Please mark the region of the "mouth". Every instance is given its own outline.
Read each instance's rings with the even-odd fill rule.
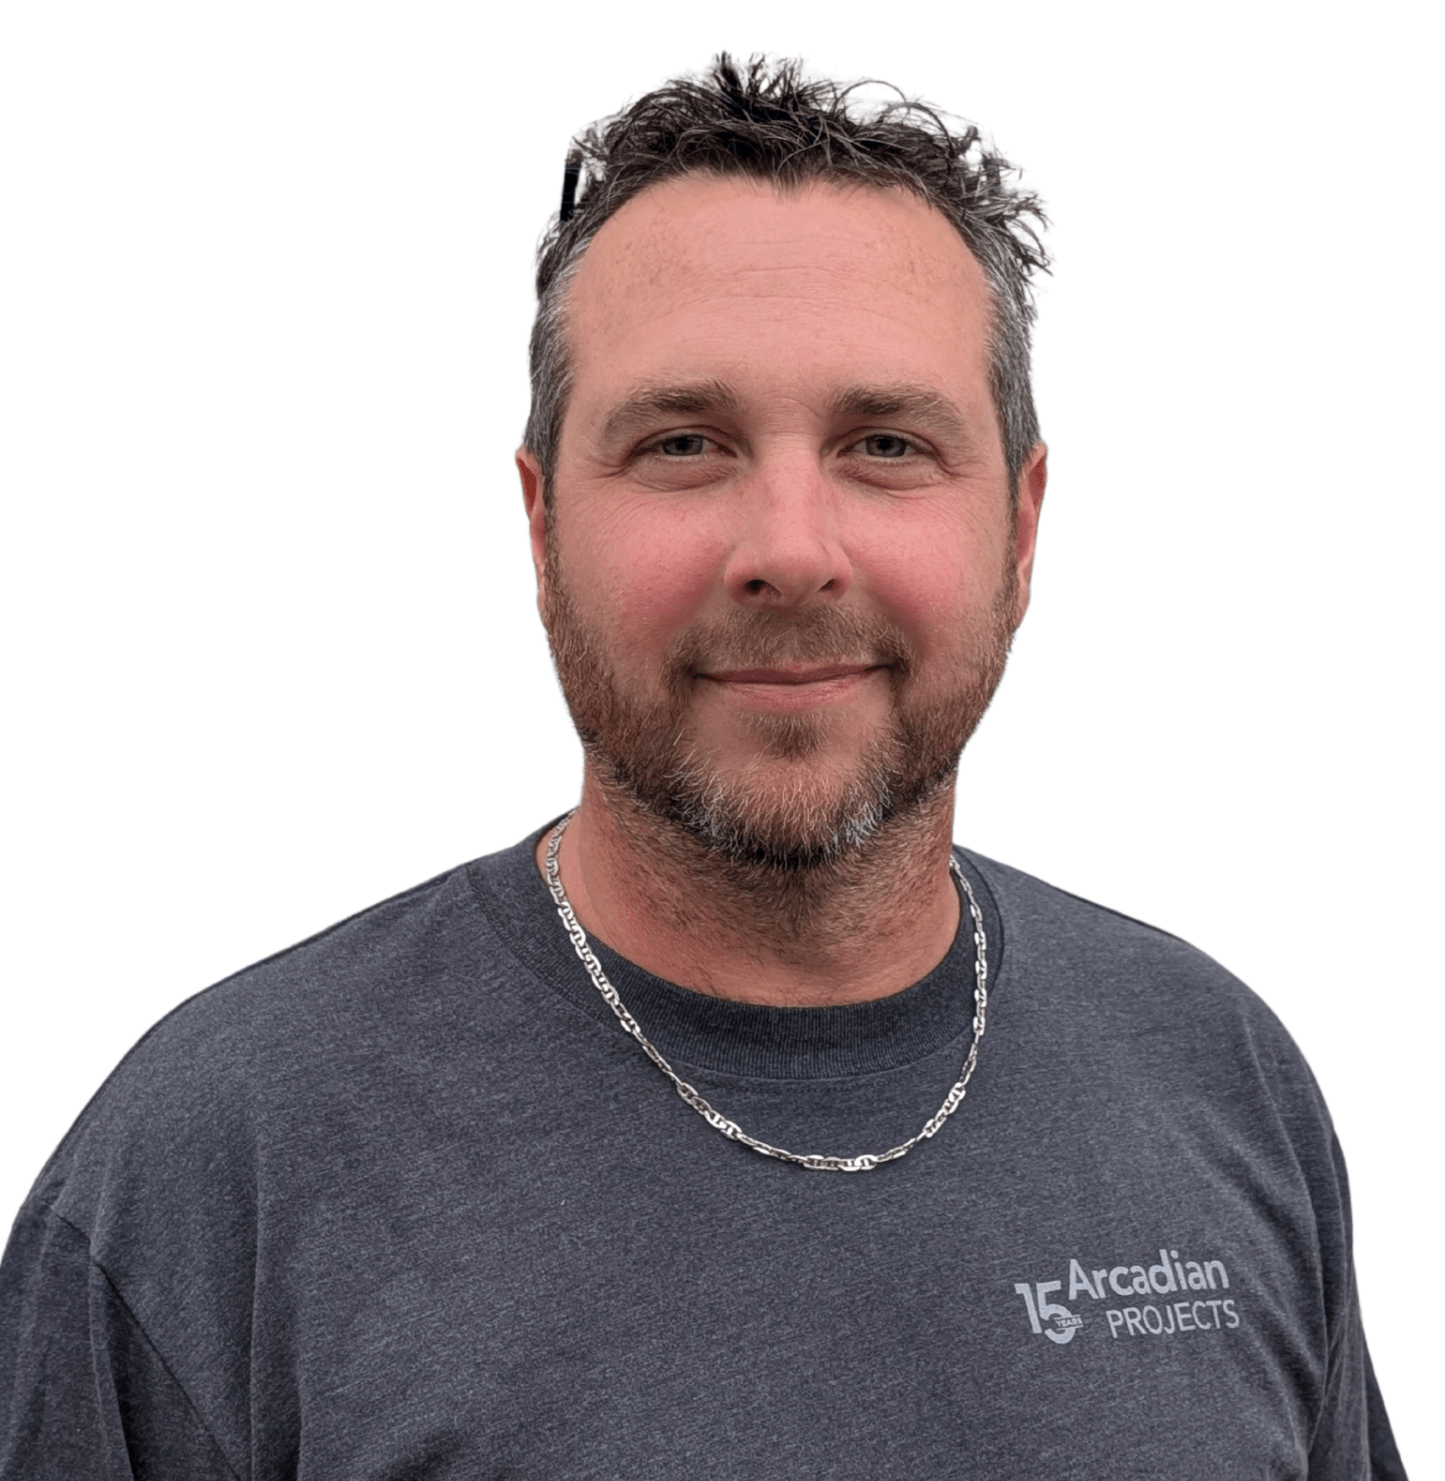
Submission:
[[[719,697],[728,708],[740,707],[743,712],[753,714],[798,715],[832,711],[838,706],[848,706],[872,692],[880,676],[887,675],[890,665],[877,663],[811,663],[795,665],[772,665],[698,672],[703,690]]]
[[[884,665],[869,663],[849,664],[812,665],[792,667],[776,666],[722,670],[699,673],[698,677],[721,684],[791,686],[823,684],[855,677],[882,669]]]

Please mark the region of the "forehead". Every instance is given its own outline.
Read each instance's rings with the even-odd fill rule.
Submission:
[[[714,375],[734,383],[741,377],[798,384],[828,377],[952,381],[985,378],[991,298],[985,275],[955,229],[937,210],[905,190],[817,183],[784,192],[765,182],[694,174],[650,186],[604,223],[583,258],[568,296],[568,336],[578,393],[618,388],[617,377],[667,379]]]

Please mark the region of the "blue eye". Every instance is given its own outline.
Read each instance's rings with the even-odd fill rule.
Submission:
[[[706,439],[699,434],[679,434],[662,439],[656,446],[667,457],[688,457],[701,455],[705,451]]]
[[[905,457],[911,449],[911,445],[905,438],[892,434],[873,434],[863,439],[862,447],[870,457],[895,460]]]

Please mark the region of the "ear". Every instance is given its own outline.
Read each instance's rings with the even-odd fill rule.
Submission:
[[[518,448],[515,460],[521,481],[525,509],[529,526],[529,535],[540,606],[544,600],[546,571],[546,522],[547,518],[545,483],[538,459],[528,448]]]
[[[1015,628],[1022,621],[1029,604],[1038,522],[1047,480],[1047,446],[1040,441],[1031,451],[1020,473],[1016,493],[1013,558],[1018,578]]]

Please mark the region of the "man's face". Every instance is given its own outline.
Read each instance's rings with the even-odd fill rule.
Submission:
[[[1023,476],[1015,519],[988,378],[989,294],[982,271],[943,217],[905,192],[819,185],[788,195],[760,183],[693,175],[649,188],[605,223],[585,255],[569,293],[567,334],[574,374],[546,515],[535,460],[520,454],[543,612],[565,693],[597,776],[739,862],[797,869],[838,857],[949,787],[959,753],[1000,679],[1010,637],[1025,608],[1043,469],[1041,448]]]

